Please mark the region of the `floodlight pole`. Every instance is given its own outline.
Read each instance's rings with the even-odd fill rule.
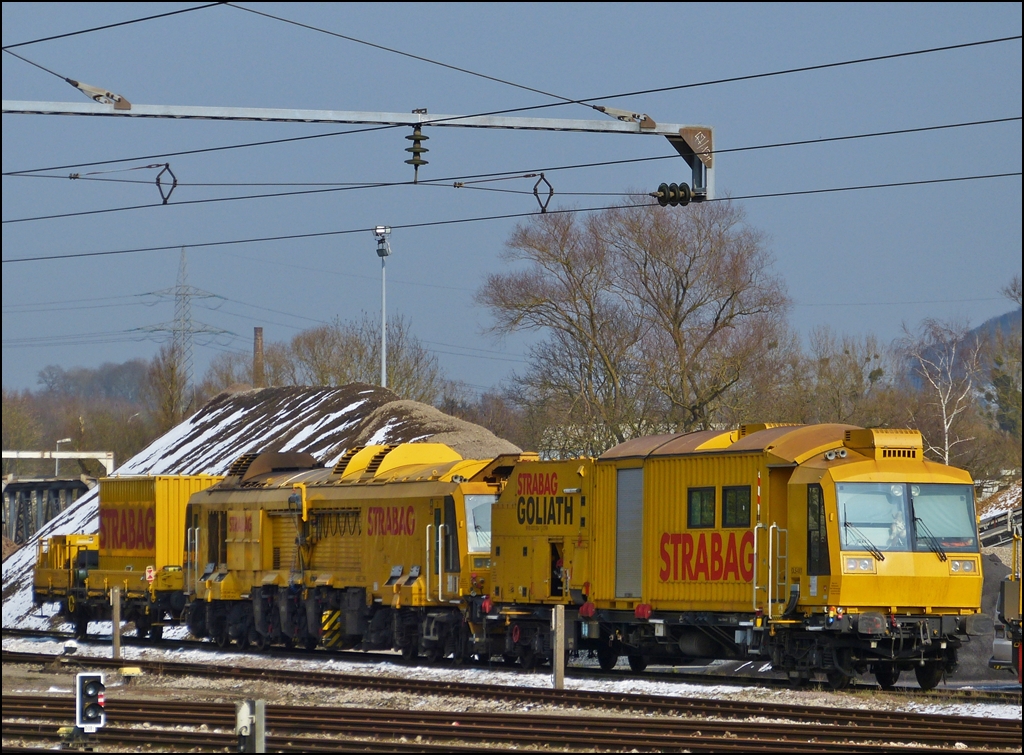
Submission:
[[[65,438],[56,441],[56,451],[59,452],[61,443],[62,444],[74,442],[72,438]],[[60,457],[55,455],[55,472],[54,476],[55,478],[59,477],[59,463]]]
[[[378,226],[373,230],[377,240],[377,253],[381,260],[382,270],[381,323],[381,384],[382,388],[387,388],[387,370],[386,357],[387,353],[386,336],[386,258],[391,252],[387,239],[391,231],[390,227],[384,226]]]

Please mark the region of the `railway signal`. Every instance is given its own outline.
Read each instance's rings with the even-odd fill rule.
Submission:
[[[87,733],[94,733],[106,724],[105,707],[105,687],[103,674],[84,672],[76,675],[76,726]]]

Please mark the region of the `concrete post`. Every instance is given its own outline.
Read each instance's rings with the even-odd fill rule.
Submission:
[[[121,601],[120,594],[121,592],[119,587],[112,587],[110,595],[110,599],[112,607],[112,658],[115,660],[121,660]]]
[[[552,626],[554,639],[552,664],[553,672],[553,689],[564,689],[565,648],[565,606],[560,604],[555,606],[552,616]]]
[[[266,713],[266,700],[255,700],[254,727],[254,752],[259,753],[266,753],[266,727],[265,723]]]

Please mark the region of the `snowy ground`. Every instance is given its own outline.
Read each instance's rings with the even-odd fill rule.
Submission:
[[[1021,706],[972,703],[921,703],[882,693],[835,693],[819,690],[795,690],[749,686],[679,683],[633,679],[611,681],[566,678],[565,688],[608,692],[658,695],[686,699],[731,699],[790,704],[901,711],[941,715],[1021,719]],[[202,649],[182,649],[124,646],[121,653],[127,664],[133,660],[155,660],[254,667],[275,667],[295,671],[320,671],[367,676],[397,677],[522,687],[551,687],[551,675],[540,673],[527,674],[473,667],[406,667],[397,663],[355,662],[327,657],[320,659],[286,659]],[[301,685],[281,685],[200,678],[163,677],[149,682],[150,693],[186,698],[219,695],[226,699],[264,695],[269,702],[293,704],[297,702],[320,705],[407,705],[402,695],[354,690],[322,689]],[[33,678],[4,667],[4,693],[71,694],[70,682]],[[5,637],[2,644],[5,651],[62,654],[64,642]],[[550,706],[497,700],[486,702],[486,709],[556,711]],[[110,656],[110,645],[80,643],[74,657]],[[433,701],[431,705],[467,711],[467,698],[460,696]],[[149,696],[142,687],[132,693]]]

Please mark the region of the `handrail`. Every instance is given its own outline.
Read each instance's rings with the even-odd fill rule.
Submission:
[[[434,524],[428,524],[425,529],[425,540],[426,544],[425,553],[425,598],[428,602],[430,598],[430,585],[431,561],[430,557],[431,547],[431,534],[434,528]]]
[[[186,530],[186,535],[185,552],[186,556],[184,566],[184,587],[186,594],[190,591],[192,579],[192,571],[191,567],[192,555],[192,538],[193,528],[189,527]]]
[[[754,534],[753,551],[753,576],[752,585],[753,583],[752,596],[753,603],[752,607],[755,612],[758,608],[757,599],[757,594],[759,589],[758,584],[758,530],[767,529],[765,525],[759,522],[755,525],[753,533]]]
[[[438,589],[438,598],[439,602],[443,602],[444,578],[444,535],[447,531],[447,525],[442,524],[438,526],[438,568],[439,572]]]

